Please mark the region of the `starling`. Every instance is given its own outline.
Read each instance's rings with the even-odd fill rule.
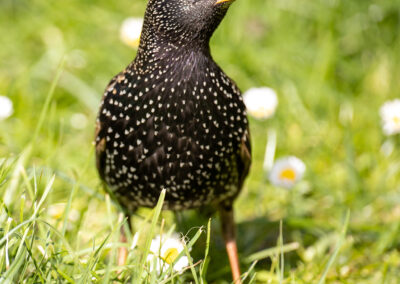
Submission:
[[[163,188],[167,191],[162,209],[177,211],[211,205],[220,212],[223,233],[234,279],[240,281],[240,275],[235,236],[235,226],[233,216],[233,202],[242,188],[244,180],[248,173],[251,161],[251,154],[249,131],[245,108],[240,91],[236,85],[213,60],[210,53],[209,40],[226,13],[233,0],[149,0],[146,10],[139,48],[135,59],[120,73],[113,78],[105,90],[97,120],[96,135],[96,160],[99,173],[116,199],[129,214],[139,207],[154,207]]]

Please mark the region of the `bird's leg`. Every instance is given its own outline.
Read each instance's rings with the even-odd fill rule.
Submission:
[[[117,262],[118,266],[122,266],[125,265],[127,259],[128,253],[128,249],[126,246],[122,246],[118,248],[118,258]],[[126,242],[127,244],[127,238],[124,224],[122,224],[120,230],[120,242],[125,244]],[[131,220],[131,219],[129,215],[128,215],[127,219],[127,223],[130,230],[132,233]]]
[[[226,248],[231,268],[233,279],[233,283],[237,284],[241,284],[240,274],[241,276],[240,269],[238,255],[235,234],[235,227],[233,207],[229,206],[228,208],[224,207],[220,207],[220,215],[223,238],[224,238]]]

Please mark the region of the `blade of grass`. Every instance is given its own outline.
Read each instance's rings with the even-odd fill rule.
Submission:
[[[56,272],[69,283],[75,283],[75,281],[71,278],[69,277],[67,273],[63,272],[59,267],[55,267]]]
[[[48,182],[41,198],[37,204],[31,217],[27,220],[23,222],[22,222],[15,227],[6,234],[4,235],[2,239],[0,239],[0,247],[8,237],[15,232],[20,228],[26,224],[28,224],[36,221],[40,209],[47,196],[52,188],[53,182],[54,184],[55,175],[53,175],[49,182]]]
[[[145,245],[141,261],[140,262],[138,274],[133,278],[136,282],[134,283],[142,283],[142,276],[146,261],[148,254],[149,254],[151,242],[156,228],[157,222],[159,218],[162,208],[165,197],[166,191],[167,190],[163,189],[160,194],[157,205],[155,207],[152,221],[150,231],[146,239]]]
[[[99,259],[100,255],[100,254],[104,248],[106,243],[110,237],[113,233],[112,231],[111,233],[106,236],[100,246],[96,249],[93,252],[89,259],[89,261],[81,277],[78,282],[79,283],[88,283],[89,281],[89,279],[88,279],[91,274],[92,269],[94,268]],[[118,227],[120,226],[115,226]]]
[[[341,231],[339,239],[336,245],[335,249],[328,262],[323,272],[319,281],[318,280],[318,284],[322,284],[325,283],[325,279],[329,270],[333,264],[335,260],[344,241],[346,235],[350,217],[350,210],[347,210],[344,222]]]
[[[17,161],[11,174],[9,185],[5,191],[5,193],[3,199],[6,206],[10,206],[10,205],[13,201],[15,197],[15,193],[17,189],[19,182],[21,174],[21,169],[24,168],[27,161],[31,153],[32,149],[32,145],[28,145],[22,152],[19,157]],[[31,196],[32,200],[35,196]]]
[[[246,262],[250,263],[256,260],[259,260],[267,258],[275,255],[280,252],[286,253],[292,251],[297,250],[300,245],[296,242],[295,242],[287,244],[281,246],[283,247],[274,247],[263,250],[252,254],[245,259],[245,263]]]
[[[19,222],[23,222],[23,217],[25,204],[26,198],[25,194],[24,193],[21,197],[20,204],[20,211]]]
[[[249,268],[244,274],[242,277],[242,281],[243,283],[254,269],[256,264],[257,264],[258,261],[254,261]]]
[[[280,229],[279,234],[278,245],[280,249],[280,255],[279,259],[280,265],[280,272],[278,276],[279,282],[281,284],[282,284],[284,277],[284,255],[282,247],[283,247],[283,239],[282,224],[282,220],[280,220]]]
[[[19,229],[25,225],[31,223],[35,220],[37,220],[37,218],[32,218],[31,216],[31,218],[19,224],[10,230],[6,233],[4,235],[0,240],[0,246],[4,245],[3,244],[6,240],[8,238]]]
[[[276,143],[277,137],[276,130],[272,128],[268,130],[267,135],[267,142],[265,150],[263,165],[263,170],[265,174],[269,173],[273,165],[275,156],[276,148]]]
[[[32,246],[29,246],[26,241],[25,244],[25,246],[30,257],[31,258],[35,268],[38,273],[37,275],[40,279],[43,284],[44,282],[44,275],[42,270],[38,264],[34,256],[34,253],[32,251]],[[26,265],[27,264],[30,262],[26,261]],[[21,277],[23,276],[22,274]]]
[[[208,256],[209,252],[210,241],[211,229],[211,217],[208,222],[207,229],[207,235],[205,252],[204,259],[200,266],[200,275],[201,279],[200,280],[202,284],[206,284],[207,283],[206,278],[206,274],[208,266],[209,260]]]
[[[7,236],[6,240],[6,244],[3,248],[1,255],[0,264],[0,271],[2,270],[4,263],[7,270],[9,265],[8,248],[8,240],[9,238]],[[12,221],[12,218],[8,218],[6,225],[4,234],[7,235],[9,233]]]
[[[64,65],[66,61],[64,57],[59,64],[56,71],[55,75],[50,87],[49,92],[48,92],[39,117],[38,122],[32,136],[31,144],[35,144],[36,141],[45,119],[52,99],[57,85],[58,83],[63,70]]]
[[[122,225],[123,227],[127,219],[125,218],[123,213],[120,213],[118,219],[119,217],[118,222],[119,226],[114,226],[114,227],[111,234],[115,242],[119,239],[120,239]],[[106,270],[105,276],[103,280],[103,283],[109,283],[110,273],[112,265],[115,259],[116,253],[118,247],[112,245],[110,259],[107,265]],[[124,245],[128,245],[127,241]],[[111,220],[111,216],[110,214],[110,218]]]
[[[4,275],[3,274],[4,279],[12,281],[13,278],[18,275],[18,270],[20,266],[24,264],[25,257],[26,255],[26,251],[24,247],[25,240],[30,230],[29,226],[28,228],[26,228],[22,237],[20,241],[16,256],[13,260],[13,261],[9,268]]]
[[[257,273],[254,273],[250,279],[249,280],[248,284],[252,284],[255,280]]]
[[[58,229],[57,229],[45,220],[38,218],[36,218],[35,221],[40,222],[44,224],[51,229],[54,234],[61,239],[63,244],[68,252],[68,256],[69,254],[72,258],[74,262],[74,265],[78,265],[81,270],[81,264],[77,256],[73,250],[71,246],[65,237],[62,235],[61,234]]]
[[[69,196],[67,204],[64,211],[63,222],[62,231],[62,235],[65,235],[66,230],[68,222],[68,217],[69,213],[75,193],[79,187],[81,175],[85,172],[89,165],[92,161],[91,157],[94,150],[94,147],[92,146],[89,154],[85,164],[84,165],[73,186]]]
[[[104,201],[104,194],[103,194],[97,190],[89,187],[80,183],[79,185],[79,189],[88,194],[91,196],[93,196],[98,199],[102,201]],[[59,170],[55,170],[55,173],[59,179],[65,181],[70,184],[75,184],[77,181],[74,179],[73,179],[65,173]],[[115,204],[116,203],[114,200],[110,200]]]
[[[34,216],[37,216],[42,205],[47,197],[47,196],[52,188],[55,179],[55,175],[53,175],[50,179],[46,186],[41,198],[35,209],[34,214]]]
[[[185,243],[184,244],[184,250],[188,259],[188,260],[193,277],[196,284],[199,284],[199,282],[196,271],[194,267],[193,262],[188,249]]]

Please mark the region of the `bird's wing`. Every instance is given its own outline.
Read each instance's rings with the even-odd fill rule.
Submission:
[[[247,176],[248,175],[251,164],[251,148],[250,131],[248,125],[242,138],[239,156],[239,164],[238,168],[239,172],[239,189],[241,189],[243,185],[244,181]]]
[[[96,123],[95,135],[95,139],[96,147],[95,145],[96,158],[96,166],[100,175],[100,177],[104,180],[105,161],[106,157],[105,153],[106,147],[106,140],[104,126],[105,121],[103,120],[107,118],[100,119],[101,113],[103,108],[101,106]],[[107,86],[104,93],[102,100],[104,101],[106,97],[107,93],[111,92],[114,88],[123,72],[121,72],[114,77]]]
[[[96,159],[96,166],[101,177],[104,181],[104,173],[105,159],[106,139],[107,138],[99,136],[100,133],[102,128],[101,126],[101,122],[97,120],[96,125],[96,132],[95,136],[100,138],[96,143],[95,147]]]

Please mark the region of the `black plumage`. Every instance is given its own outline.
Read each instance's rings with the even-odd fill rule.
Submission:
[[[224,0],[150,0],[146,10],[140,44],[136,58],[127,68],[113,78],[105,91],[97,120],[96,141],[97,167],[102,179],[106,182],[116,198],[130,212],[140,206],[154,207],[162,189],[166,189],[164,209],[179,210],[199,207],[203,205],[214,205],[230,211],[234,200],[241,188],[250,166],[250,140],[245,108],[240,92],[235,84],[212,59],[209,46],[209,39],[224,16],[231,2]]]

